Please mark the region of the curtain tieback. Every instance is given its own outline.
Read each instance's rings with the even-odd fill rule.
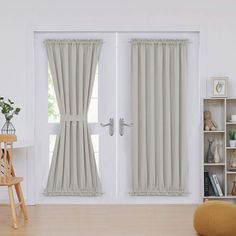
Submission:
[[[87,120],[87,116],[85,115],[61,115],[61,121],[83,121]]]

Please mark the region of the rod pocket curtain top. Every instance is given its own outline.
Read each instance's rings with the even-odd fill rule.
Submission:
[[[142,40],[136,39],[131,41],[132,53],[132,98],[133,120],[134,124],[133,133],[132,188],[131,195],[182,195],[187,193],[187,168],[186,145],[186,110],[187,56],[187,40]]]
[[[60,130],[56,140],[52,161],[50,168],[47,185],[45,191],[45,195],[66,195],[95,196],[101,194],[101,186],[96,165],[92,143],[88,128],[87,115],[92,92],[96,69],[102,42],[101,40],[46,40],[45,43],[57,101],[61,117]]]

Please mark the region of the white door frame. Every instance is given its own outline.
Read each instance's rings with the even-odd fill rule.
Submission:
[[[206,49],[206,31],[205,27],[201,26],[166,26],[146,27],[139,27],[137,28],[129,27],[124,30],[121,27],[121,30],[115,30],[110,27],[101,28],[97,27],[87,28],[87,26],[76,25],[70,27],[66,26],[51,26],[45,25],[29,26],[27,30],[28,37],[27,43],[28,47],[27,54],[28,76],[28,82],[27,86],[29,95],[32,99],[28,101],[27,105],[28,109],[28,120],[35,128],[36,120],[33,115],[35,114],[35,91],[36,89],[35,84],[35,80],[31,79],[37,76],[37,72],[35,69],[34,52],[35,54],[34,41],[34,37],[35,33],[50,32],[89,32],[87,33],[105,32],[110,33],[115,32],[138,33],[136,32],[149,33],[161,33],[165,32],[172,33],[198,33],[200,38],[199,57],[199,88],[201,97],[206,94],[206,90],[204,80],[207,75],[206,59],[205,55]],[[28,174],[28,179],[27,181],[29,186],[28,191],[28,204],[36,204],[35,187],[35,171],[36,167],[35,164],[37,153],[36,147],[33,156],[31,150],[31,157],[27,158]],[[36,143],[35,132],[33,131],[27,135],[30,137],[28,138],[34,140],[35,145]],[[142,203],[142,201],[134,201],[128,203]],[[92,201],[85,200],[84,202],[92,203]],[[115,203],[124,202],[122,199]],[[94,202],[98,203],[97,198]],[[109,201],[104,203],[110,203]],[[153,203],[151,201],[147,203]],[[117,114],[117,118],[119,118]],[[118,137],[117,140],[118,143]]]

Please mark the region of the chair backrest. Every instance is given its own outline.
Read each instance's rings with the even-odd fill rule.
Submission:
[[[7,181],[7,177],[10,177],[12,172],[12,154],[13,142],[16,142],[17,138],[16,135],[0,134],[0,173],[0,177],[5,177],[6,182]]]

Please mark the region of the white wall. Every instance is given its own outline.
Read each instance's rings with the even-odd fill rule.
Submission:
[[[56,30],[115,31],[119,30],[156,31],[163,31],[200,30],[201,55],[200,58],[200,82],[199,103],[201,96],[206,96],[206,81],[208,77],[219,75],[228,75],[230,79],[229,96],[236,96],[234,89],[236,85],[236,19],[235,11],[236,9],[236,2],[232,0],[227,0],[223,1],[217,0],[201,0],[197,1],[191,0],[167,0],[163,1],[157,0],[118,0],[120,1],[104,0],[96,1],[88,0],[84,1],[80,0],[53,0],[49,1],[43,0],[0,1],[0,77],[1,86],[0,95],[10,97],[23,108],[19,117],[13,120],[17,129],[18,139],[27,140],[33,140],[34,130],[34,88],[34,82],[33,57],[33,29],[40,30]],[[27,159],[32,160],[33,157],[28,155],[26,150],[17,151],[19,155],[15,159],[17,172],[25,176],[28,181],[33,179],[28,169]],[[200,201],[199,175],[194,175],[190,181],[195,185],[199,196],[191,197],[188,202],[196,202]],[[193,143],[199,145],[200,141],[193,138]],[[31,190],[30,188],[24,188],[28,195]],[[199,161],[201,157],[201,150],[199,146]],[[4,124],[2,118],[0,124]],[[200,119],[199,123],[194,125],[200,125]]]

